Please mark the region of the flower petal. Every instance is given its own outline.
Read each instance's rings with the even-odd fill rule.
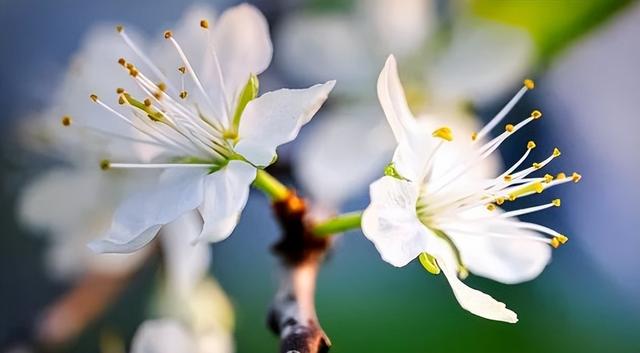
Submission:
[[[251,74],[259,75],[269,66],[273,51],[267,21],[260,11],[252,5],[242,4],[229,9],[222,14],[213,30],[213,39],[215,52],[219,61],[221,70],[224,76],[224,85],[228,103],[233,107],[234,101]]]
[[[168,288],[175,291],[179,297],[186,300],[205,275],[207,273],[211,258],[209,248],[206,244],[192,244],[192,240],[199,235],[202,229],[202,219],[198,213],[194,211],[188,212],[176,220],[164,226],[160,233],[160,238],[163,251],[167,274],[167,279],[169,283]]]
[[[426,227],[419,222],[416,213],[416,202],[418,195],[418,189],[416,184],[391,177],[385,176],[372,183],[370,187],[371,203],[364,212],[362,222],[362,230],[366,237],[373,242],[384,261],[401,268],[423,252],[429,252],[430,241],[432,237]]]
[[[478,235],[457,234],[453,231],[447,233],[454,241],[459,249],[464,263],[472,273],[508,284],[515,284],[530,280],[538,276],[544,269],[551,259],[551,247],[547,244],[525,238],[529,236],[536,236],[535,232],[517,228],[511,225],[479,224]],[[482,236],[481,232],[488,232],[498,234],[503,234],[509,238],[499,238],[488,236]],[[524,239],[517,239],[520,235]]]
[[[113,252],[122,253],[132,252],[144,246],[152,240],[162,226],[175,220],[185,213],[196,208],[201,204],[203,196],[203,185],[205,170],[191,170],[169,169],[164,172],[154,187],[134,194],[123,202],[115,213],[111,228],[102,239],[91,242],[88,246],[93,250],[100,253],[109,253]]]
[[[467,286],[457,277],[457,261],[452,251],[444,240],[438,238],[434,243],[432,255],[436,257],[439,266],[444,273],[450,285],[457,300],[462,308],[478,316],[493,320],[515,323],[518,321],[516,313],[506,308],[505,304],[496,300],[490,296],[482,292]]]
[[[395,58],[392,54],[387,60],[379,76],[377,86],[378,98],[398,144],[393,160],[396,168],[401,175],[411,180],[416,180],[420,178],[430,154],[432,143],[431,131],[426,131],[418,125],[408,106],[398,74]]]
[[[131,353],[168,353],[183,352],[187,353],[194,352],[198,352],[196,339],[190,331],[183,324],[176,320],[168,319],[146,320],[138,329],[133,337]]]
[[[276,156],[276,146],[292,141],[297,135],[301,127],[309,121],[322,105],[335,85],[335,80],[303,89],[282,89],[267,93],[249,102],[244,111],[239,126],[239,140],[235,147],[235,150],[256,165],[263,166],[269,165]]]
[[[227,166],[205,178],[204,193],[204,199],[200,211],[204,220],[204,225],[201,232],[196,240],[207,240],[211,242],[217,242],[225,239],[231,234],[238,222],[241,213],[247,201],[251,182],[255,179],[256,169],[248,163],[233,160],[229,162]]]

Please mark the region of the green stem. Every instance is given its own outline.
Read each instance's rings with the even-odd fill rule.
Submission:
[[[313,234],[317,236],[328,236],[354,229],[360,228],[362,217],[362,211],[357,211],[339,215],[325,221],[314,226],[312,230]]]
[[[283,184],[274,177],[267,172],[259,168],[257,171],[256,177],[253,183],[253,186],[265,193],[272,201],[281,201],[287,198],[290,193],[289,189]]]

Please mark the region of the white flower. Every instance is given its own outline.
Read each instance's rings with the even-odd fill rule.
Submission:
[[[432,131],[426,131],[418,125],[407,105],[396,67],[395,59],[391,55],[380,75],[377,88],[380,102],[398,144],[391,166],[385,176],[373,183],[370,188],[371,203],[363,214],[362,227],[364,233],[375,245],[384,260],[395,266],[404,266],[418,256],[427,270],[437,273],[442,269],[449,282],[458,301],[463,308],[477,315],[494,320],[517,322],[516,314],[489,296],[466,286],[457,277],[465,278],[467,271],[505,283],[516,283],[532,279],[542,271],[550,259],[550,246],[557,247],[568,239],[552,229],[537,224],[518,221],[517,216],[561,205],[557,199],[543,205],[503,212],[498,205],[539,192],[556,185],[580,179],[578,173],[569,178],[562,174],[555,178],[548,174],[542,177],[531,177],[530,174],[542,168],[561,153],[557,149],[546,159],[527,168],[521,167],[536,144],[530,141],[523,156],[512,166],[494,178],[479,178],[470,172],[485,158],[491,155],[504,140],[530,122],[539,118],[541,113],[536,111],[518,124],[507,124],[504,132],[484,145],[476,142],[483,137],[507,114],[527,90],[533,88],[533,81],[526,80],[525,85],[495,118],[476,134],[451,141],[453,137],[451,129],[445,127]],[[470,151],[450,167],[440,169],[441,151],[447,150],[449,142],[471,145]]]
[[[281,89],[257,97],[258,85],[257,75],[264,71],[270,63],[272,51],[266,20],[256,8],[245,4],[226,10],[211,28],[207,19],[196,20],[188,27],[164,33],[165,47],[151,52],[148,57],[121,26],[116,29],[140,61],[140,67],[114,53],[113,63],[118,62],[128,71],[133,83],[129,89],[117,88],[118,101],[128,111],[115,109],[93,93],[90,99],[113,114],[113,119],[118,119],[137,130],[142,137],[136,138],[112,131],[106,131],[113,136],[121,135],[120,141],[127,142],[135,139],[137,143],[156,146],[160,151],[152,163],[131,163],[105,159],[101,164],[104,169],[164,169],[157,180],[149,179],[144,188],[124,201],[115,213],[111,228],[102,239],[89,244],[96,252],[130,252],[141,248],[154,238],[160,227],[197,208],[205,221],[197,240],[221,241],[231,234],[247,199],[250,185],[256,175],[256,168],[266,166],[274,161],[276,147],[295,138],[302,125],[308,122],[326,99],[336,82],[332,81],[305,89]],[[181,38],[185,38],[185,47],[180,44]],[[167,48],[171,48],[172,54],[166,53]]]

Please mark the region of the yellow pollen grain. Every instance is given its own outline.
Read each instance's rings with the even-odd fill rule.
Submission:
[[[581,175],[576,172],[575,171],[572,175],[572,179],[574,183],[576,183],[580,181],[582,177]]]
[[[533,110],[531,113],[531,117],[535,120],[536,120],[542,117],[542,113],[538,110]]]
[[[182,91],[179,93],[179,97],[182,99],[186,99],[188,95],[188,92],[186,91]]]
[[[535,88],[535,82],[533,80],[529,79],[525,79],[523,82],[524,86],[528,89],[531,90]]]
[[[110,167],[110,162],[107,160],[102,160],[100,163],[100,168],[103,170],[108,170]]]
[[[514,125],[512,124],[508,124],[505,126],[505,130],[508,132],[513,132],[514,128]]]
[[[554,157],[557,157],[561,155],[561,151],[556,147],[557,148],[554,148],[552,153]]]
[[[567,177],[565,173],[563,172],[561,172],[556,175],[556,179],[561,180],[566,178]]]
[[[72,122],[72,121],[71,117],[67,116],[63,116],[61,120],[62,125],[66,127],[70,126]]]
[[[512,181],[512,176],[510,175],[505,175],[503,178],[505,182],[509,182]]]
[[[565,236],[561,234],[555,237],[558,241],[560,244],[564,244],[569,240],[568,237]]]
[[[494,204],[490,203],[486,205],[486,209],[490,211],[494,211],[496,208],[496,206]]]
[[[561,206],[561,200],[559,199],[554,199],[553,201],[552,199],[552,204],[557,207]]]
[[[532,141],[528,141],[527,145],[527,149],[531,150],[535,148],[536,148],[536,146],[535,142],[531,140]]]
[[[433,131],[432,136],[443,139],[447,141],[451,141],[453,140],[453,136],[452,131],[449,127],[442,127]]]
[[[547,183],[551,183],[549,182],[553,181],[554,177],[550,174],[545,174],[544,177],[545,180],[543,180]]]
[[[203,29],[207,29],[209,28],[209,24],[208,20],[204,19],[203,18],[200,22],[200,27],[205,28]]]
[[[497,197],[495,201],[497,205],[502,205],[505,201],[506,200],[502,197]]]
[[[163,35],[165,39],[168,39],[172,37],[172,32],[168,30],[164,32]]]
[[[555,237],[551,239],[551,243],[550,244],[552,247],[557,249],[561,244],[560,244],[559,240]]]
[[[98,96],[94,94],[92,94],[89,96],[92,101],[97,102],[98,98]]]
[[[473,141],[475,141],[477,139],[478,135],[478,133],[477,132],[473,132],[471,135],[472,142]]]
[[[532,166],[534,169],[538,169],[541,168],[541,164],[536,162],[534,162],[533,164],[532,162]]]

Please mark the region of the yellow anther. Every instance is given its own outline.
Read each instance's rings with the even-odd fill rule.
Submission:
[[[435,258],[431,255],[423,252],[419,256],[419,260],[423,267],[430,273],[435,275],[439,274],[441,270],[440,269]]]
[[[535,182],[530,184],[529,184],[522,187],[514,191],[507,196],[509,196],[509,200],[514,201],[517,197],[528,194],[533,192],[540,193],[544,190],[544,185],[540,182]]]
[[[208,20],[204,19],[203,18],[200,22],[200,26],[205,29],[208,29],[209,27],[209,25]]]
[[[538,169],[541,168],[541,164],[536,162],[534,162],[533,164],[532,162],[532,166],[534,169]]]
[[[557,148],[554,148],[552,153],[554,157],[557,157],[561,155],[561,154],[560,150],[556,147]]]
[[[126,64],[126,60],[125,59],[121,57],[121,58],[118,59],[118,63],[123,66],[127,65]]]
[[[568,237],[565,236],[560,234],[555,237],[559,242],[560,244],[564,244],[569,240]]]
[[[527,145],[527,149],[531,150],[535,148],[536,148],[536,146],[535,142],[531,140],[532,141],[528,141]]]
[[[129,70],[133,69],[134,67],[135,66],[131,63],[126,63],[125,67]]]
[[[556,179],[561,180],[566,178],[567,177],[565,173],[563,172],[561,172],[556,175]]]
[[[164,32],[163,35],[165,39],[168,39],[172,37],[172,32],[168,30]]]
[[[576,172],[575,171],[572,175],[572,179],[574,183],[576,183],[580,181],[582,177],[581,175]]]
[[[550,244],[552,247],[557,249],[560,245],[561,245],[559,241],[555,236],[553,239],[552,237]]]
[[[505,130],[508,132],[513,132],[514,128],[514,125],[512,124],[508,124],[505,126]]]
[[[116,91],[117,94],[122,94],[126,91],[122,88],[117,88]]]
[[[62,125],[66,127],[71,125],[72,121],[71,117],[67,116],[63,116],[61,120]]]
[[[553,201],[552,199],[552,204],[557,207],[561,206],[561,200],[559,199],[554,199]]]
[[[473,141],[475,141],[477,139],[478,135],[478,133],[477,132],[473,132],[471,135],[472,142]]]
[[[184,66],[182,66],[178,68],[178,70],[181,74],[185,74],[186,70],[186,67]]]
[[[122,95],[119,96],[118,101],[119,104],[122,105],[128,102],[126,100],[123,93]]]
[[[529,79],[525,79],[523,82],[524,86],[528,89],[531,90],[535,88],[535,82],[533,80]]]
[[[117,25],[116,27],[116,31],[119,33],[123,32],[124,28],[124,26],[122,25]]]
[[[505,182],[509,182],[512,181],[512,176],[510,175],[505,175],[503,178]]]
[[[551,183],[549,182],[553,181],[554,177],[550,174],[546,174],[544,175],[545,183]]]
[[[453,140],[453,136],[452,131],[449,127],[442,127],[440,128],[435,130],[432,134],[433,137],[437,137],[443,139],[447,141],[451,141]]]
[[[179,97],[182,99],[186,99],[188,95],[188,92],[186,91],[182,91],[179,93]]]
[[[542,113],[538,110],[534,110],[532,111],[530,116],[534,119],[538,119],[542,117]]]
[[[97,102],[98,98],[98,96],[94,94],[91,94],[90,97],[91,100],[95,102]]]
[[[103,170],[108,170],[110,167],[110,161],[106,160],[102,160],[100,163],[100,168]]]
[[[165,83],[161,82],[157,84],[158,89],[163,92],[165,91],[167,87]]]
[[[147,98],[143,101],[143,102],[145,106],[150,107],[151,105],[151,100]]]
[[[506,200],[502,197],[497,197],[495,201],[497,205],[502,205],[505,201]]]
[[[494,204],[490,203],[486,205],[486,209],[490,211],[494,211],[496,208],[496,206]]]
[[[162,93],[161,91],[157,91],[153,93],[153,95],[156,99],[160,100],[162,97]]]

